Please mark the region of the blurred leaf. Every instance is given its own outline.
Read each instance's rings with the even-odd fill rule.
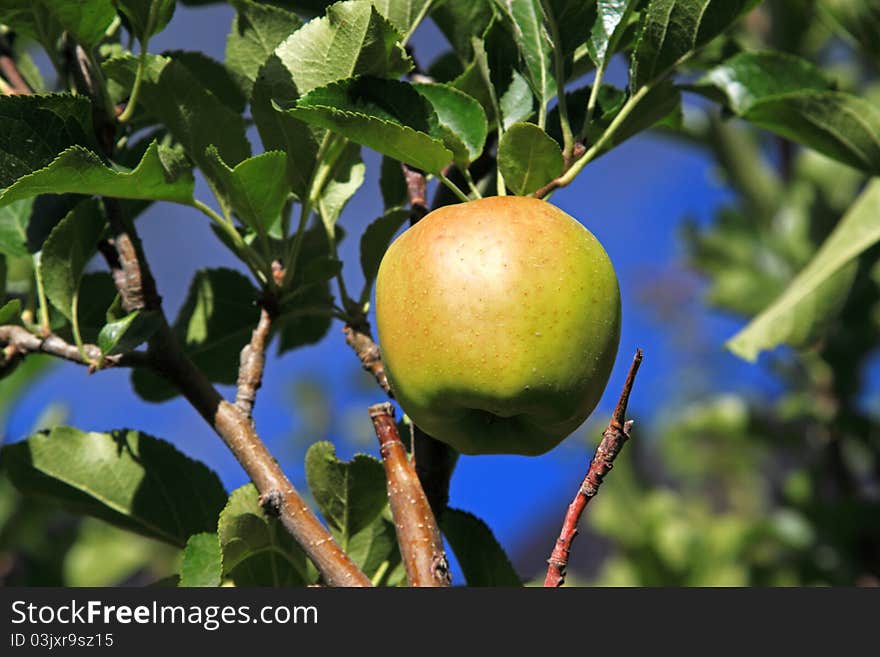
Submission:
[[[18,324],[20,320],[21,308],[21,301],[18,299],[12,299],[4,304],[0,309],[0,325]]]
[[[498,543],[489,527],[481,520],[472,514],[449,507],[444,511],[440,521],[441,530],[449,543],[462,569],[468,586],[497,586],[518,587],[523,585],[503,549]]]
[[[187,354],[213,383],[231,384],[236,382],[240,354],[259,318],[259,310],[256,303],[259,293],[243,274],[228,268],[199,270],[193,279],[186,299],[173,325],[173,331]],[[136,369],[132,376],[136,392],[145,400],[155,402],[167,400],[177,395],[178,391],[157,375],[145,369]]]
[[[804,60],[780,53],[743,53],[735,56],[706,74],[698,84],[697,89],[709,87],[721,92],[731,110],[748,121],[845,163],[875,174],[880,172],[880,111],[869,101],[847,93],[830,90],[830,84],[820,71]]]
[[[117,7],[120,13],[125,17],[141,44],[145,43],[150,37],[162,31],[172,18],[176,5],[176,0],[113,0],[113,4]]]
[[[351,0],[330,5],[325,16],[311,21],[280,44],[274,51],[278,58],[290,72],[300,95],[336,81],[361,75],[396,78],[410,70],[411,61],[397,42],[400,36],[388,20],[381,16],[369,1]]]
[[[280,43],[292,33],[299,29],[303,24],[297,15],[276,6],[260,4],[251,0],[233,0],[232,5],[237,11],[226,44],[226,65],[239,79],[244,92],[249,96],[260,70]]]
[[[22,177],[0,193],[0,206],[22,199],[43,194],[78,193],[130,199],[161,200],[186,204],[192,201],[194,181],[190,168],[175,151],[153,142],[135,169],[129,171],[109,167],[94,153],[82,147],[74,146],[64,151],[47,166]]]
[[[373,4],[380,13],[391,22],[401,35],[406,35],[415,29],[424,12],[429,9],[434,0],[373,0]]]
[[[337,83],[314,91],[299,100],[295,107],[288,110],[293,116],[307,122],[333,131],[355,142],[430,173],[439,173],[452,159],[452,153],[442,144],[442,136],[436,115],[428,102],[408,83],[374,78],[361,78],[356,80]]]
[[[333,235],[335,231],[335,225],[345,206],[363,183],[366,169],[360,155],[360,145],[353,143],[344,144],[342,152],[335,161],[329,176],[320,192],[317,204],[320,216],[329,235]]]
[[[222,568],[224,576],[230,578],[238,586],[302,586],[311,583],[308,573],[305,554],[293,538],[277,519],[268,517],[260,505],[258,492],[251,483],[234,490],[220,516],[217,530],[222,556]]]
[[[190,536],[185,547],[180,568],[180,578],[178,586],[183,587],[216,587],[220,585],[222,577],[222,558],[220,542],[216,533],[204,532]]]
[[[409,211],[405,209],[392,209],[368,225],[362,236],[360,244],[360,261],[365,280],[364,290],[368,294],[377,275],[380,263],[393,237],[409,218]]]
[[[597,21],[597,3],[592,1],[574,0],[541,0],[543,6],[548,7],[559,32],[560,44],[555,44],[555,48],[559,48],[567,61],[566,67],[570,67],[570,60],[580,48],[587,45],[587,41],[593,27]],[[598,4],[602,4],[603,0],[600,0]]]
[[[206,155],[211,163],[212,177],[216,182],[220,192],[220,199],[229,211],[234,212],[243,223],[265,239],[272,227],[280,221],[281,213],[290,191],[286,178],[287,155],[278,151],[270,151],[244,160],[231,169],[223,160],[215,147],[209,147]]]
[[[0,253],[13,257],[26,257],[30,255],[28,247],[27,229],[30,219],[34,202],[33,198],[26,198],[0,207]]]
[[[849,35],[868,53],[872,55],[876,63],[880,63],[880,2],[876,0],[818,0],[818,5]]]
[[[498,161],[499,169],[508,187],[517,195],[527,195],[539,189],[563,173],[563,153],[558,144],[538,126],[530,123],[517,123],[510,127],[503,137],[498,150]]]
[[[107,324],[101,329],[96,343],[104,355],[110,355],[128,352],[139,346],[148,340],[161,325],[162,321],[160,313],[153,311],[142,311],[138,310],[118,320]]]
[[[45,4],[32,0],[5,0],[0,5],[0,24],[4,24],[13,28],[17,34],[34,39],[46,49],[55,48],[63,29],[56,18]]]
[[[313,259],[305,266],[303,278],[304,283],[308,284],[324,282],[333,278],[341,272],[343,263],[339,260],[328,256]]]
[[[106,32],[117,14],[111,0],[38,0],[45,5],[63,28],[72,34],[76,41],[88,48],[94,48],[104,37]]]
[[[754,362],[760,352],[785,343],[797,345],[811,334],[815,324],[825,318],[829,308],[838,306],[846,292],[854,274],[852,261],[880,239],[880,223],[876,220],[880,212],[880,181],[869,185],[827,239],[811,261],[790,284],[783,294],[748,325],[727,342],[727,347],[738,356]]]
[[[5,446],[1,449],[3,468],[22,494],[49,500],[74,512],[100,518],[120,527],[182,547],[191,534],[212,529],[226,496],[218,477],[200,462],[189,459],[168,443],[139,432],[128,430],[109,433],[86,433],[70,427],[57,427],[46,433],[35,434],[23,442]]]
[[[428,100],[436,113],[445,145],[454,155],[455,162],[463,170],[482,153],[487,136],[488,126],[485,112],[479,103],[473,98],[451,86],[442,84],[414,84],[416,91]]]
[[[330,528],[338,539],[343,550],[347,550],[350,540],[373,523],[387,504],[387,495],[384,468],[375,458],[358,453],[350,462],[342,462],[337,457],[332,443],[322,441],[312,445],[306,454],[305,465],[309,488]]]
[[[94,143],[90,103],[85,97],[66,94],[0,95],[0,188],[8,187],[19,178],[47,165],[68,147],[76,145],[93,149]]]
[[[70,320],[74,318],[73,305],[85,266],[97,250],[97,244],[105,229],[106,220],[101,207],[95,199],[87,199],[78,204],[52,231],[43,247],[40,259],[40,267],[46,295],[49,301],[66,317]]]
[[[632,60],[631,85],[634,90],[663,77],[683,59],[719,35],[755,4],[755,0],[651,0],[643,11],[641,26]]]
[[[475,37],[481,37],[492,19],[494,13],[491,0],[446,0],[439,2],[435,2],[431,10],[431,17],[440,30],[449,41],[462,61],[470,61],[473,56],[471,39]]]

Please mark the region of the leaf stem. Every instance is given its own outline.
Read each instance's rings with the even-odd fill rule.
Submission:
[[[477,187],[469,170],[465,166],[463,169],[463,174],[468,185],[470,191],[476,199],[482,198],[482,195]]]
[[[155,2],[151,2],[149,13],[138,60],[138,64],[132,89],[129,99],[124,111],[118,116],[117,120],[121,125],[130,120],[134,112],[146,65],[146,60],[148,52],[149,37],[155,23],[157,7],[161,3]]]
[[[219,214],[208,205],[197,199],[193,199],[190,205],[212,219],[234,245],[237,252],[259,282],[264,285],[272,281],[271,269],[264,259],[248,245],[244,241],[232,222]]]
[[[415,18],[409,29],[400,42],[401,47],[405,47],[410,39],[413,35],[418,27],[431,9],[433,4],[433,0],[428,0],[424,5]]]
[[[565,87],[564,64],[559,27],[548,0],[541,0],[541,4],[554,46],[553,50],[556,80],[557,84],[557,104],[563,141],[563,155],[566,162],[571,160],[574,147],[574,139],[570,124],[565,93]],[[539,125],[544,125],[539,118]]]
[[[440,181],[461,201],[466,203],[471,200],[458,186],[442,173],[438,173],[437,176]]]
[[[41,331],[44,336],[49,335],[51,332],[48,304],[42,277],[41,260],[40,253],[33,255],[33,260],[36,284],[39,310],[39,324]]]
[[[600,89],[605,70],[604,65],[597,68],[587,105],[584,122],[578,139],[582,141],[586,139],[587,133],[594,114],[598,98],[598,93]]]
[[[71,328],[75,344],[79,352],[83,362],[87,363],[91,362],[87,355],[81,335],[78,317],[79,293],[79,288],[77,287],[73,294],[71,302]]]

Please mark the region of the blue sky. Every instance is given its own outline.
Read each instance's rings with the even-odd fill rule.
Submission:
[[[702,152],[660,137],[642,134],[589,166],[571,187],[559,191],[551,201],[583,222],[603,243],[617,269],[622,290],[623,324],[618,362],[595,418],[608,417],[636,346],[644,348],[645,358],[631,403],[631,414],[647,424],[663,416],[663,410],[686,399],[689,391],[728,390],[773,391],[773,383],[757,368],[743,363],[721,349],[721,343],[738,329],[739,321],[710,312],[699,302],[700,282],[683,268],[679,229],[684,217],[706,222],[730,194],[715,178],[710,160]],[[158,406],[140,401],[131,390],[126,371],[107,371],[88,376],[83,368],[60,364],[31,391],[9,416],[8,440],[24,438],[48,402],[59,402],[68,409],[68,423],[90,431],[131,426],[166,439],[216,470],[230,490],[247,482],[245,475],[214,434],[185,402],[178,399]],[[382,399],[381,391],[369,383],[343,341],[338,321],[321,343],[269,360],[255,413],[258,430],[298,487],[305,488],[302,460],[306,444],[292,436],[304,425],[291,402],[291,386],[303,377],[313,377],[329,395],[333,417],[328,434],[311,436],[311,441],[350,435],[352,423],[361,418],[356,441],[339,444],[340,455],[347,457],[357,450],[377,454],[366,407]],[[548,454],[538,458],[493,456],[461,457],[451,490],[451,505],[476,513],[489,523],[503,544],[510,549],[530,534],[531,529],[548,517],[561,517],[587,466],[591,451],[585,441],[573,438]],[[139,219],[138,226],[169,315],[173,317],[182,302],[194,270],[204,267],[237,266],[209,229],[206,218],[189,208],[157,203]],[[225,5],[192,10],[179,5],[171,25],[151,43],[151,50],[176,49],[202,50],[221,61],[233,12]],[[365,226],[381,213],[376,155],[366,152],[367,180],[340,220],[349,235],[341,246],[348,288],[358,289],[361,282],[357,243]],[[412,41],[423,65],[445,47],[435,28],[425,25]],[[678,294],[658,297],[658,283],[673,281]],[[624,67],[618,64],[610,79],[620,85],[624,80]],[[199,198],[211,202],[207,187],[199,184]],[[681,337],[686,323],[687,339]]]

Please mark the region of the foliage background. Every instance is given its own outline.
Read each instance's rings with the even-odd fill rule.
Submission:
[[[880,575],[880,490],[878,486],[880,360],[875,346],[878,323],[876,286],[854,292],[831,336],[843,334],[837,352],[815,348],[804,356],[784,348],[762,357],[757,367],[738,359],[720,346],[774,295],[761,300],[755,291],[781,289],[821,241],[823,224],[851,200],[845,187],[852,171],[814,154],[795,153],[761,132],[759,149],[769,166],[792,180],[777,211],[789,213],[788,224],[758,211],[706,147],[675,136],[644,133],[589,166],[576,183],[554,194],[553,202],[580,219],[601,240],[616,266],[622,287],[624,322],[618,362],[599,409],[581,431],[551,453],[539,458],[486,456],[461,458],[452,483],[451,505],[477,513],[492,527],[523,578],[538,576],[622,382],[631,353],[640,345],[647,355],[630,405],[636,432],[588,515],[585,531],[575,544],[570,583],[724,585],[775,584],[876,584]],[[303,455],[314,440],[331,439],[344,459],[358,451],[377,452],[365,408],[382,396],[343,344],[338,321],[322,343],[270,360],[254,416],[263,436],[299,488],[304,489]],[[229,491],[247,482],[244,473],[200,417],[180,398],[155,407],[131,393],[127,372],[110,370],[90,377],[78,366],[51,364],[24,391],[13,390],[26,371],[2,382],[4,440],[10,443],[62,420],[89,431],[129,426],[169,439],[182,451],[216,469]],[[149,540],[131,537],[92,519],[82,523],[16,498],[6,481],[0,481],[0,578],[7,584],[147,583],[174,570],[174,553]],[[150,206],[138,225],[169,315],[176,314],[194,270],[209,266],[241,267],[218,243],[200,214],[174,204]],[[803,11],[814,2],[769,2],[768,25],[755,25],[747,38],[798,51],[826,62],[854,84],[876,77],[876,69],[862,60],[820,20],[782,30],[772,12]],[[233,11],[229,6],[180,7],[168,28],[153,39],[151,51],[186,47],[221,60]],[[364,227],[383,211],[377,181],[379,158],[366,152],[367,181],[339,222],[348,231],[340,249],[347,279],[358,288],[357,245]],[[427,63],[446,48],[442,35],[427,21],[413,39],[417,59]],[[618,58],[607,76],[612,83],[625,85],[626,67]],[[724,212],[741,215],[726,232],[717,226]],[[689,95],[690,113],[699,116],[706,104]],[[875,251],[862,259],[865,271],[877,260]],[[849,334],[860,330],[870,335],[860,341]]]

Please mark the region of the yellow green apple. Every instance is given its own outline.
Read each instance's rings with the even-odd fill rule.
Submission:
[[[601,244],[582,224],[550,203],[530,197],[492,197],[436,209],[402,234],[386,251],[378,272],[376,292],[377,327],[383,359],[392,390],[401,407],[424,432],[466,454],[501,453],[535,455],[547,452],[572,432],[592,413],[607,383],[617,351],[621,319],[619,287],[613,266]]]

